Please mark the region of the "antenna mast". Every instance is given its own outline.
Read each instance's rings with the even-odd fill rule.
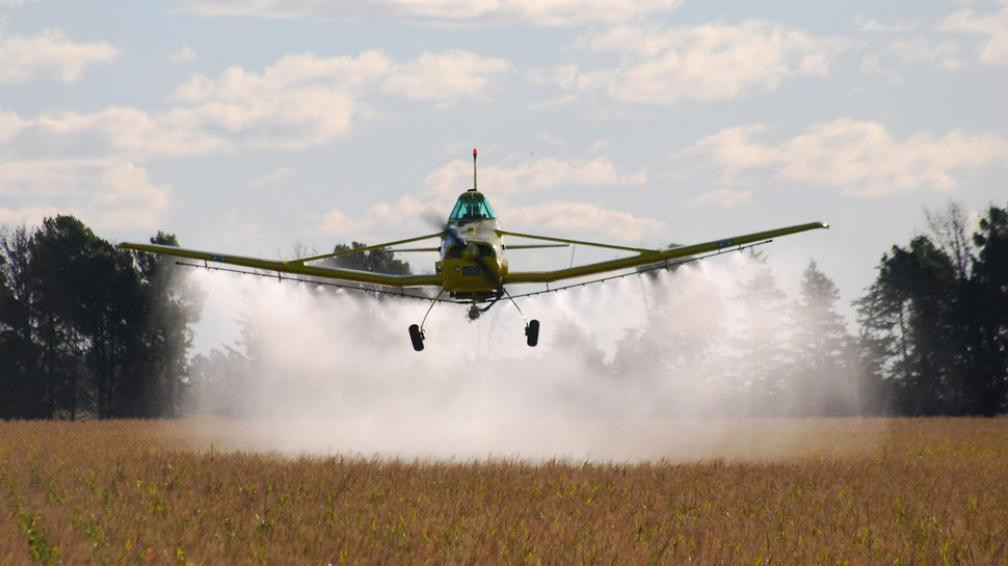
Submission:
[[[477,148],[473,148],[473,163],[474,161],[473,176],[474,181],[473,184],[473,190],[476,191],[477,189],[477,172],[476,163],[477,157],[478,151],[477,153]]]

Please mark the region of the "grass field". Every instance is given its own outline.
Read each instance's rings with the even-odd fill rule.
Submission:
[[[178,563],[503,562],[719,562],[756,564],[779,563],[1008,563],[1008,419],[840,420],[738,421],[716,423],[738,432],[696,460],[612,463],[486,461],[446,463],[327,457],[288,457],[243,451],[239,422],[209,432],[196,421],[156,422],[0,423],[0,563]],[[787,450],[751,432],[770,427],[791,429]],[[654,436],[677,427],[677,421],[657,421],[645,425]]]

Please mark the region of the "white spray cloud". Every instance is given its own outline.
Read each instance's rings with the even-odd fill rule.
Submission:
[[[502,301],[476,322],[466,320],[464,306],[436,305],[426,324],[426,351],[413,352],[405,329],[423,317],[426,303],[392,299],[382,300],[300,284],[200,271],[193,275],[207,291],[207,303],[230,302],[231,309],[211,311],[211,317],[245,319],[244,349],[253,354],[248,362],[197,363],[194,404],[197,412],[224,412],[251,420],[207,420],[203,438],[220,438],[224,429],[233,447],[298,454],[342,454],[404,458],[461,459],[502,458],[626,461],[727,457],[762,458],[796,454],[796,435],[807,434],[784,423],[764,422],[754,431],[745,420],[708,419],[751,406],[752,400],[725,386],[726,375],[719,366],[724,357],[718,338],[731,332],[738,305],[735,281],[748,260],[736,253],[735,259],[713,261],[656,277],[633,277],[561,293],[519,300],[524,315],[542,321],[540,346],[530,349],[524,342],[522,318],[513,306]]]

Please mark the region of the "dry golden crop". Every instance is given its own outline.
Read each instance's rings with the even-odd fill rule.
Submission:
[[[792,420],[786,426],[808,431],[789,451],[754,449],[746,436],[697,462],[603,463],[493,461],[444,463],[330,457],[296,458],[208,447],[224,440],[199,437],[192,422],[0,422],[0,563],[242,563],[591,562],[864,563],[1008,563],[1008,419]],[[740,431],[767,424],[760,421],[733,421]],[[675,420],[654,425],[675,428]]]

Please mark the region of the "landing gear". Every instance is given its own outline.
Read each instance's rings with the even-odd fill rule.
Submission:
[[[538,320],[533,319],[525,323],[525,332],[527,344],[530,347],[535,347],[538,342],[540,324]],[[518,311],[521,316],[525,320],[524,314],[514,299],[507,291],[508,290],[502,288],[502,290]]]
[[[409,334],[412,346],[415,351],[419,352],[424,350],[425,334],[423,328],[426,321],[435,304],[439,302],[444,291],[431,301],[432,302],[419,325],[413,324],[409,326]],[[538,343],[540,324],[537,319],[527,320],[517,303],[504,288],[499,289],[512,303],[518,311],[525,323],[524,333],[528,347],[535,347]],[[503,296],[499,293],[485,308],[479,308],[475,298],[468,311],[468,317],[471,321],[477,319]]]
[[[422,351],[424,348],[424,334],[417,324],[414,324],[409,326],[409,333],[412,344],[415,351]]]
[[[539,320],[533,319],[525,326],[525,334],[527,338],[527,345],[531,347],[537,346],[540,325]]]
[[[434,306],[440,299],[444,292],[443,290],[432,300],[431,304],[425,314],[420,325],[413,324],[409,326],[409,333],[413,349],[418,352],[424,350],[424,345],[425,335],[423,331],[423,326],[426,320]]]

